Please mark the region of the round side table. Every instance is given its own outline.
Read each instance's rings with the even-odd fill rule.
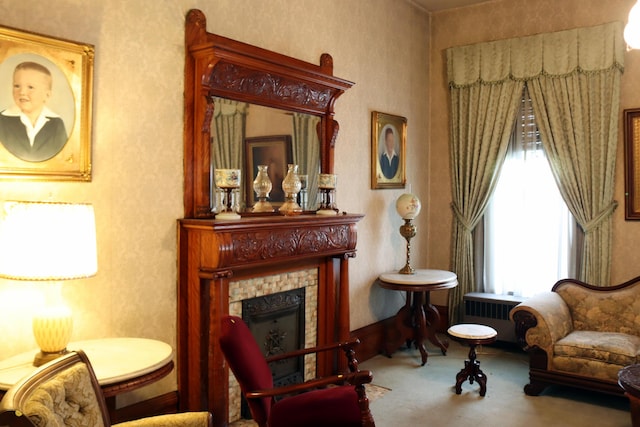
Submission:
[[[117,422],[116,395],[139,388],[159,380],[169,374],[173,368],[173,350],[170,345],[157,340],[138,338],[106,338],[101,339],[73,342],[68,345],[69,350],[83,350],[88,356],[106,400],[112,422]],[[33,365],[33,359],[38,350],[22,353],[0,362],[0,398],[15,383],[36,369]]]
[[[426,364],[428,356],[424,343],[425,338],[441,349],[443,355],[447,355],[448,341],[443,342],[437,337],[436,332],[440,319],[438,311],[430,302],[430,292],[436,290],[449,289],[458,285],[456,273],[444,270],[422,269],[417,269],[414,274],[402,274],[395,272],[381,274],[379,278],[379,285],[386,289],[406,292],[406,303],[398,312],[395,317],[395,330],[388,330],[384,353],[389,357],[405,342],[410,347],[412,340],[421,355],[422,367]]]

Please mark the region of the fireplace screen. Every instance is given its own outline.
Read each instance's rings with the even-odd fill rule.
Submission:
[[[248,299],[242,301],[242,316],[262,350],[265,357],[271,356],[299,349],[304,348],[305,318],[305,288],[291,290]],[[304,378],[304,357],[299,357],[270,363],[275,386],[282,386],[302,382]],[[244,401],[243,401],[241,413],[244,418],[251,417]]]

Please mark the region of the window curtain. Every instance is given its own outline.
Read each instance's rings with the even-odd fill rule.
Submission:
[[[474,254],[483,268],[477,279],[479,288],[486,292],[528,297],[550,289],[552,284],[561,278],[575,277],[575,236],[577,225],[561,195],[550,168],[549,162],[541,143],[533,112],[532,102],[526,87],[520,104],[505,160],[500,173],[498,182],[476,232],[484,226],[482,240]]]
[[[505,155],[519,97],[524,84],[551,78],[559,87],[545,92],[542,99],[535,88],[531,88],[534,110],[540,119],[543,138],[557,137],[566,121],[583,127],[586,121],[572,122],[569,108],[589,110],[587,106],[580,106],[584,99],[576,97],[576,91],[569,91],[570,81],[575,77],[614,71],[619,74],[622,70],[624,47],[622,40],[622,23],[616,22],[599,26],[451,48],[446,51],[451,103],[451,124],[450,155],[452,175],[452,208],[455,216],[452,234],[452,269],[458,276],[459,285],[449,292],[450,323],[458,323],[462,317],[462,300],[465,293],[476,291],[473,258],[473,242],[472,233],[485,209]],[[571,201],[566,199],[567,190],[563,188],[558,157],[563,157],[563,164],[580,160],[575,157],[578,145],[585,144],[579,149],[586,155],[591,149],[586,141],[599,138],[590,136],[584,140],[577,138],[571,149],[556,150],[557,155],[547,150],[553,170],[566,203],[580,224],[581,219],[571,207]],[[544,113],[539,110],[539,102],[559,114],[553,114],[560,129],[554,127],[555,133],[551,133]],[[610,229],[605,222],[598,222],[598,231],[592,234],[607,233],[604,243],[610,240]],[[604,210],[596,210],[596,217],[609,216],[614,202],[610,199]],[[547,106],[556,98],[565,100],[566,109]],[[609,184],[613,187],[613,174],[596,186],[601,189]],[[600,249],[606,257],[599,256],[599,263],[609,263],[609,249]],[[571,133],[575,136],[596,130],[594,125]],[[583,264],[596,262],[595,258],[583,252]],[[612,115],[618,115],[617,101],[600,108],[613,108]],[[612,155],[615,164],[615,138],[602,143],[613,144]],[[595,265],[587,267],[600,272],[609,268]],[[615,89],[609,96],[617,98],[620,89]],[[567,91],[566,97],[555,93],[559,89]],[[586,94],[594,85],[590,85],[582,93]],[[611,161],[591,159],[595,163]],[[608,149],[595,154],[610,153]],[[594,222],[588,222],[589,226],[594,227]],[[580,190],[592,192],[592,188]],[[602,179],[592,175],[593,180]]]
[[[320,144],[317,129],[317,125],[320,121],[320,117],[307,114],[293,113],[293,162],[299,165],[299,173],[308,175],[307,188],[307,205],[302,208],[312,210],[316,208],[318,187],[318,175],[320,168],[319,164],[320,154]]]
[[[213,164],[215,168],[228,168],[241,169],[243,162],[243,144],[245,129],[247,107],[246,103],[225,99],[215,98],[214,103],[214,120],[215,136],[212,142]]]
[[[246,118],[248,104],[246,103],[216,97],[214,100],[213,137],[211,143],[211,152],[213,157],[212,166],[217,169],[242,169],[244,154],[243,144],[245,132]],[[245,199],[244,183],[243,182],[237,194],[239,198],[234,203],[240,206]],[[216,193],[214,199],[218,204],[219,193]],[[246,173],[244,177],[246,180]]]
[[[528,83],[546,152],[550,160],[552,170],[564,199],[584,233],[582,256],[578,278],[588,283],[607,287],[610,283],[610,267],[612,236],[612,214],[618,203],[613,199],[618,128],[620,80],[623,69],[623,43],[620,31],[609,31],[603,26],[588,32],[573,31],[568,33],[569,43],[563,43],[559,37],[556,43],[564,63],[554,74],[542,75]],[[563,49],[567,44],[575,46],[574,49]]]

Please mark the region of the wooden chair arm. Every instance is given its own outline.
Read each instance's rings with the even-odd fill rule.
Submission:
[[[339,385],[350,384],[356,386],[366,384],[372,382],[372,373],[369,371],[358,371],[310,380],[303,383],[290,385],[271,389],[246,392],[244,396],[248,399],[255,399],[290,394],[295,394],[331,385]]]
[[[295,357],[302,356],[315,353],[328,351],[340,348],[346,352],[352,351],[356,347],[360,344],[360,340],[356,338],[352,340],[338,343],[334,343],[322,346],[319,346],[302,349],[297,350],[272,356],[266,358],[267,363],[289,358]]]

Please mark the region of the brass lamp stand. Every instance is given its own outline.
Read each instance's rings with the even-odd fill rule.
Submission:
[[[406,257],[406,262],[405,266],[401,269],[399,271],[400,274],[415,274],[415,269],[410,265],[411,247],[410,240],[416,236],[417,228],[413,223],[412,218],[404,218],[404,224],[400,226],[400,234],[405,238],[407,242]]]
[[[411,266],[411,262],[410,258],[411,254],[411,246],[410,242],[412,238],[416,236],[417,228],[412,221],[419,213],[421,209],[421,202],[416,195],[409,193],[404,193],[396,200],[396,209],[398,213],[404,221],[404,224],[400,226],[400,234],[407,240],[406,251],[406,263],[404,267],[398,271],[399,274],[415,274],[415,269]]]

